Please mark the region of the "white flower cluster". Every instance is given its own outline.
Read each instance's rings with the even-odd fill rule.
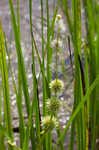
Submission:
[[[63,43],[62,42],[60,39],[55,39],[51,42],[51,46],[54,48],[58,47],[61,48],[62,48]]]
[[[62,16],[59,14],[58,13],[55,20],[54,29],[55,33],[55,37],[51,42],[51,47],[52,47],[54,51],[53,52],[52,59],[52,63],[50,64],[50,68],[53,73],[54,73],[56,66],[56,58],[58,60],[57,63],[57,71],[60,72],[61,72],[62,68],[61,67],[63,59],[63,54],[62,50],[63,46],[63,40],[65,36],[66,30],[65,25],[63,21]],[[57,52],[55,52],[56,50]],[[57,53],[57,55],[55,54]]]
[[[56,39],[55,39],[51,42],[51,46],[54,48],[57,47],[62,48],[63,43],[61,39],[62,36],[64,36],[66,30],[65,25],[63,22],[63,21],[62,17],[59,13],[56,17],[54,28],[54,29],[56,33]],[[57,37],[58,37],[58,38],[57,39]]]
[[[59,33],[59,34],[63,34],[61,33],[65,34],[63,33],[66,31],[65,26],[63,22],[62,17],[59,13],[56,17],[55,24],[55,31]]]

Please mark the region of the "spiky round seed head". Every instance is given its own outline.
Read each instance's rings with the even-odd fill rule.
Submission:
[[[56,92],[60,92],[64,87],[64,84],[62,80],[56,79],[54,81],[53,79],[49,85],[49,87],[52,91]]]
[[[47,116],[43,117],[43,118],[41,122],[41,125],[44,132],[53,130],[54,128],[58,128],[59,125],[57,119],[54,117],[51,118],[51,116]]]
[[[52,99],[48,99],[47,104],[47,108],[48,112],[54,115],[59,109],[61,104],[61,101],[58,99],[54,97],[50,98]]]

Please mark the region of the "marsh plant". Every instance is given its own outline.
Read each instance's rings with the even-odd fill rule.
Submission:
[[[17,0],[17,20],[15,14],[12,0],[9,0],[9,4],[11,16],[12,28],[13,30],[18,62],[18,76],[18,80],[17,84],[16,84],[13,72],[13,69],[9,55],[8,43],[6,39],[6,33],[3,32],[2,22],[0,20],[0,150],[30,150],[28,149],[37,150],[57,150],[55,149],[63,150],[67,149],[72,150],[76,147],[77,150],[99,150],[99,4],[98,0],[74,0],[70,1],[66,0],[57,0],[57,5],[54,11],[52,18],[50,20],[49,2],[50,1],[46,0],[46,10],[47,16],[45,20],[44,15],[44,7],[43,0],[40,0],[41,8],[41,47],[42,55],[41,57],[38,49],[33,30],[32,13],[32,0],[28,1],[29,5],[30,33],[31,38],[32,56],[32,74],[33,92],[33,96],[32,101],[30,96],[28,83],[24,61],[21,44],[20,16],[20,1],[22,0]],[[63,19],[64,18],[68,25],[69,35],[72,47],[74,59],[74,63],[71,62],[74,73],[73,79],[74,83],[74,95],[72,112],[70,117],[63,130],[59,121],[58,114],[62,103],[59,94],[66,91],[65,84],[66,80],[61,80],[58,75],[59,71],[59,65],[61,61],[62,57],[63,45],[63,40],[67,41],[66,40],[67,33],[66,26]],[[12,79],[14,90],[16,97],[16,101],[18,113],[19,129],[18,127],[19,139],[19,145],[15,144],[14,131],[12,123],[13,122],[11,114],[11,102],[9,81],[8,72],[8,63],[9,65],[9,71]],[[42,95],[42,107],[40,110],[40,104],[38,91],[40,82],[42,78]],[[25,119],[23,113],[23,99],[25,103],[27,119],[27,123],[25,123]],[[39,74],[37,79],[36,70],[35,53],[36,55],[39,67]],[[47,29],[47,36],[46,41],[44,35],[44,21],[46,21]],[[69,130],[70,132],[70,139],[68,144],[68,148],[64,146],[67,142],[66,137]],[[62,13],[64,17],[58,14],[58,8],[60,8]],[[57,137],[54,142],[53,135],[53,129]],[[7,63],[6,54],[8,57],[8,61]],[[82,58],[85,58],[83,63]],[[1,114],[4,110],[4,115]],[[70,59],[72,59],[71,54],[70,55]],[[83,42],[81,41],[83,36]],[[52,77],[54,72],[54,78]],[[70,45],[69,48],[70,51]]]

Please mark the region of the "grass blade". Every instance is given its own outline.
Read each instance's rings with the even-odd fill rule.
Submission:
[[[7,130],[8,134],[12,141],[13,141],[13,134],[12,130],[11,117],[10,102],[9,88],[8,73],[6,58],[5,50],[4,37],[3,31],[2,29],[2,25],[0,21],[0,57],[1,57],[0,61],[1,75],[3,87],[3,96],[4,100],[3,98],[4,106],[4,115],[5,115],[4,117]],[[11,150],[15,149],[11,146],[9,145],[8,145],[8,149]]]
[[[26,107],[28,116],[29,116],[30,110],[30,98],[28,88],[28,83],[27,82],[25,69],[24,64],[22,53],[21,47],[20,40],[18,32],[18,30],[15,17],[13,6],[12,0],[9,0],[9,4],[11,13],[11,18],[13,27],[15,40],[17,53],[18,59],[18,66],[20,71],[22,83],[23,89],[24,94],[25,98]]]

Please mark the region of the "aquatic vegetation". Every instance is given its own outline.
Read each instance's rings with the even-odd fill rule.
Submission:
[[[10,60],[8,42],[6,38],[6,32],[4,35],[2,24],[0,20],[0,150],[30,150],[28,149],[37,150],[54,150],[58,149],[60,150],[64,150],[68,147],[65,147],[66,142],[66,138],[68,131],[70,131],[69,150],[74,150],[74,143],[76,144],[77,150],[98,150],[99,144],[97,141],[99,141],[99,98],[99,27],[99,5],[97,0],[93,1],[83,0],[73,0],[68,2],[68,0],[57,0],[58,5],[54,8],[53,16],[54,17],[50,16],[49,4],[49,0],[46,0],[46,20],[44,17],[44,4],[43,0],[40,0],[41,8],[40,6],[41,16],[41,26],[39,27],[40,33],[40,51],[36,41],[34,31],[33,29],[32,0],[28,0],[29,12],[29,19],[31,43],[32,50],[31,55],[31,59],[32,67],[30,76],[27,77],[27,72],[24,61],[25,61],[23,56],[21,39],[20,20],[20,5],[19,0],[17,0],[17,12],[15,12],[14,7],[12,0],[9,0],[9,4],[11,16],[12,27],[14,35],[14,41],[16,49],[17,57],[17,83],[15,80],[13,71],[13,67]],[[63,122],[60,121],[59,115],[64,115],[64,113],[61,107],[66,106],[65,104],[66,100],[64,94],[67,90],[65,85],[67,82],[67,78],[59,77],[58,73],[59,67],[64,67],[59,65],[62,60],[63,64],[68,65],[63,58],[64,40],[69,50],[71,66],[75,74],[72,76],[74,83],[74,87],[73,107],[69,109],[68,105],[66,112],[69,110],[72,111],[68,121],[63,120]],[[13,128],[11,100],[10,87],[9,80],[9,76],[10,74],[13,87],[14,97],[18,113],[18,128]],[[15,141],[14,137],[16,130],[20,136],[18,138],[19,142],[19,146]],[[32,99],[31,96],[29,86],[28,84],[28,77],[30,81],[29,83],[32,84]],[[26,117],[24,116],[23,109],[23,102],[26,110]],[[47,34],[45,37],[44,28],[46,24],[46,30]],[[41,91],[41,95],[39,99],[39,87]],[[38,73],[37,75],[36,68],[38,64]],[[67,31],[66,27],[69,29],[69,33],[66,33]],[[71,7],[70,9],[68,3],[71,3]],[[74,56],[74,60],[72,63],[72,56]],[[62,11],[58,10],[58,7],[60,7]],[[57,13],[61,11],[61,15]],[[68,24],[68,27],[66,26],[65,22]],[[84,57],[84,65],[82,60]],[[64,121],[64,129],[62,124]],[[73,53],[70,52],[72,48]],[[54,139],[53,136],[58,137]],[[63,113],[59,114],[59,111]],[[55,136],[53,133],[55,130]],[[82,41],[82,36],[83,38],[83,44]],[[52,77],[54,73],[54,78]],[[64,120],[65,116],[63,116]]]

